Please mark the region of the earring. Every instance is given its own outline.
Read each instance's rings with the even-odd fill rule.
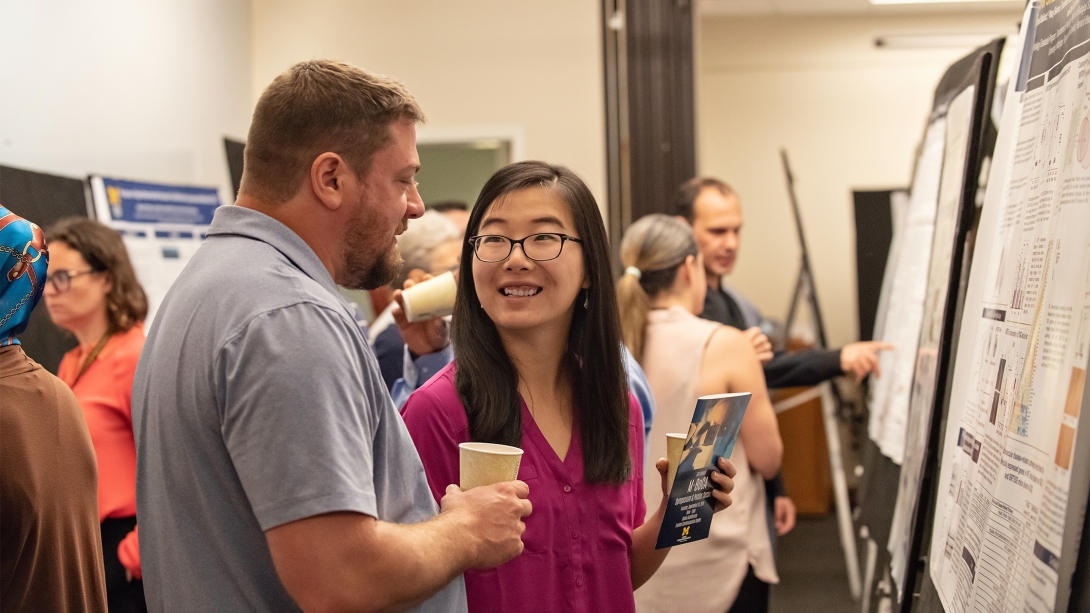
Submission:
[[[584,303],[583,305],[585,310],[589,307],[589,289],[586,293]]]

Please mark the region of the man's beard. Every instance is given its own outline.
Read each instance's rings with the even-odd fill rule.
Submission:
[[[395,243],[388,251],[375,253],[376,245],[384,244],[391,238],[388,234],[376,230],[380,224],[378,215],[361,203],[358,214],[352,219],[345,235],[344,264],[339,284],[349,289],[371,290],[388,284],[394,280],[402,268],[403,262]],[[397,232],[403,231],[407,223],[403,220]]]

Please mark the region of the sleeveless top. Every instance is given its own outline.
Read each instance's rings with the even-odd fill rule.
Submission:
[[[765,514],[765,492],[762,478],[750,468],[743,443],[739,438],[730,458],[737,469],[731,507],[714,515],[708,539],[674,547],[656,574],[635,593],[637,609],[640,613],[685,611],[689,613],[722,613],[728,610],[736,597],[750,565],[757,577],[768,583],[778,583]],[[722,324],[701,319],[678,306],[649,312],[642,366],[647,376],[657,407],[650,435],[650,463],[666,456],[666,433],[687,432],[697,401],[701,365],[708,342]],[[662,501],[661,484],[657,471],[648,469],[644,492],[648,512],[653,513]]]

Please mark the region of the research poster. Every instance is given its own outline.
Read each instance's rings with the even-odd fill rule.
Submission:
[[[969,140],[971,132],[976,88],[971,86],[960,92],[951,102],[947,110],[943,160],[930,256],[924,283],[924,295],[913,366],[906,427],[904,431],[904,455],[887,549],[891,556],[891,575],[897,587],[899,599],[904,590],[913,521],[916,511],[936,392],[941,338],[950,283],[951,263],[961,209]]]
[[[1090,342],[1090,95],[1085,79],[1090,69],[1090,2],[1057,0],[1028,7],[1019,44],[1023,50],[1017,86],[1009,88],[984,205],[965,304],[942,454],[937,506],[929,559],[931,577],[946,612],[995,611],[1053,612],[1066,601],[1069,588],[1061,578],[1064,568],[1073,568],[1077,541],[1065,540],[1065,525],[1070,525],[1069,505],[1086,505],[1086,475],[1076,473],[1089,450],[1076,448]]]
[[[127,248],[138,280],[147,294],[149,310],[145,325],[150,326],[155,314],[167,291],[203,241],[216,209],[221,203],[219,190],[215,188],[169,185],[119,180],[93,175],[90,179],[92,195],[97,219],[120,232]]]
[[[925,136],[923,149],[918,160],[905,220],[894,237],[883,296],[879,300],[883,306],[875,339],[892,344],[894,349],[879,353],[881,377],[873,377],[868,405],[870,410],[868,434],[884,455],[900,466],[903,461],[909,399],[923,308],[944,153],[946,120],[941,117],[931,122]]]

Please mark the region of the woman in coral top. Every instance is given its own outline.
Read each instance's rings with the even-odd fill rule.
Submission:
[[[410,396],[401,413],[419,452],[436,501],[459,480],[459,442],[478,441],[511,445],[524,449],[517,477],[528,485],[533,511],[525,520],[522,555],[496,569],[465,572],[469,612],[578,611],[633,613],[633,591],[653,574],[669,551],[654,549],[665,506],[657,500],[646,521],[643,494],[643,434],[641,410],[628,391],[622,363],[620,328],[605,230],[596,202],[582,181],[568,169],[539,162],[521,162],[501,169],[485,184],[469,219],[452,327],[455,361]],[[726,460],[715,475],[717,501],[728,505],[733,467]],[[666,460],[658,461],[655,482],[665,482]]]
[[[146,295],[138,283],[119,233],[97,222],[79,217],[60,221],[46,234],[50,256],[44,300],[54,324],[73,333],[80,345],[64,356],[57,375],[71,387],[81,407],[89,429],[98,464],[98,500],[109,611],[114,612],[146,611],[142,587],[136,525],[135,473],[136,457],[131,412],[132,382],[144,340],[143,321],[147,313]]]

